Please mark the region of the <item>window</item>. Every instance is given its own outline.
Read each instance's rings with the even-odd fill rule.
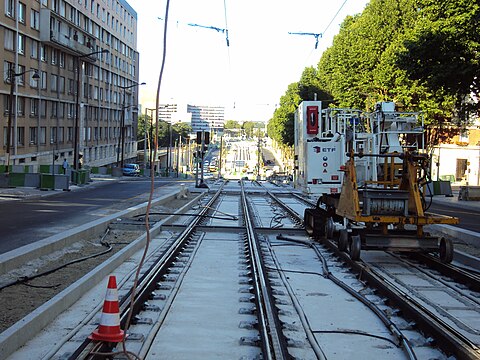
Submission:
[[[47,51],[47,47],[43,44],[40,44],[40,57],[41,61],[46,62],[48,61]]]
[[[69,118],[73,118],[75,113],[75,104],[70,103],[68,104],[68,108],[67,117]]]
[[[74,94],[75,92],[75,81],[72,79],[68,79],[68,94]]]
[[[20,2],[19,1],[18,8],[19,13],[18,15],[18,19],[20,23],[25,24],[26,12],[26,5]]]
[[[57,113],[57,105],[58,103],[54,101],[52,101],[51,104],[51,116],[52,118],[56,118],[58,114]]]
[[[47,107],[47,101],[45,100],[41,100],[40,103],[40,116],[44,118],[46,117]]]
[[[58,141],[59,143],[63,143],[64,141],[64,127],[60,127],[58,131]]]
[[[31,39],[31,58],[36,59],[38,59],[38,41]]]
[[[36,145],[38,141],[38,131],[37,127],[30,127],[29,142],[30,145]]]
[[[41,84],[41,88],[42,90],[46,90],[47,88],[47,73],[45,71],[41,71],[40,77],[42,78],[40,80]]]
[[[33,74],[30,78],[30,87],[34,88],[38,88],[38,85],[39,79],[37,79],[33,78]],[[32,72],[33,73],[37,72],[38,74],[38,71],[39,70],[31,68]]]
[[[50,144],[58,143],[57,142],[57,128],[55,127],[51,127],[50,130]]]
[[[38,108],[39,106],[38,99],[32,99],[34,98],[30,99],[30,116],[38,116]]]
[[[10,108],[10,99],[9,95],[4,95],[3,97],[3,101],[4,107],[3,105],[4,113],[6,116],[9,112]]]
[[[64,1],[62,0],[60,0],[60,5],[59,12],[61,16],[65,17],[66,11],[66,6]]]
[[[4,29],[4,47],[6,50],[10,50],[13,51],[14,49],[14,33],[12,30],[5,28]]]
[[[17,84],[24,86],[25,82],[25,66],[21,65],[18,65],[18,74],[23,74],[15,77],[17,80]]]
[[[63,120],[64,116],[64,112],[65,104],[63,103],[58,103],[57,110],[58,114],[58,118],[62,118]]]
[[[65,91],[65,77],[61,76],[58,79],[58,92],[60,93],[64,93]]]
[[[25,55],[25,36],[22,34],[18,34],[18,53],[23,55],[24,53]]]
[[[3,127],[3,143],[6,144],[7,142],[7,127],[5,127],[7,126]],[[12,131],[10,133],[10,139],[12,139]],[[10,129],[12,130],[14,129]]]
[[[46,144],[46,127],[40,127],[40,129],[39,140],[40,144]]]
[[[61,52],[60,53],[59,60],[59,64],[61,68],[65,68],[65,53]]]
[[[40,16],[39,12],[33,9],[31,10],[30,19],[30,27],[34,29],[39,30],[39,20],[40,22],[39,14]]]
[[[5,15],[9,17],[14,18],[15,16],[15,0],[5,0]]]
[[[24,146],[25,144],[25,128],[23,127],[17,127],[17,144],[20,146]]]
[[[51,64],[53,65],[57,65],[58,63],[58,50],[54,49],[52,49],[51,54]]]
[[[57,86],[58,80],[58,76],[54,74],[52,74],[51,77],[51,91],[53,92],[57,92],[58,87]]]
[[[25,114],[25,98],[23,97],[17,97],[17,112],[18,116],[24,116]]]
[[[73,127],[68,127],[67,132],[67,142],[72,142],[73,140],[74,134]]]

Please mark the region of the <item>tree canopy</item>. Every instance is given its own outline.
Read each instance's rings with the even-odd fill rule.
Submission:
[[[478,116],[480,95],[478,76],[480,72],[479,57],[480,32],[478,28],[480,13],[478,2],[467,0],[438,1],[430,0],[371,0],[362,13],[345,18],[331,46],[323,53],[316,68],[306,68],[298,82],[289,85],[267,126],[268,134],[279,143],[292,146],[294,137],[293,131],[294,111],[302,100],[313,100],[313,93],[317,94],[318,100],[324,100],[324,106],[350,107],[368,111],[379,101],[394,101],[403,111],[422,111],[426,123],[437,129],[453,122],[464,126],[473,113]]]
[[[145,135],[145,131],[147,131],[148,136],[153,135],[156,128],[155,124],[151,124],[151,117],[142,114],[138,118],[138,126],[137,139],[139,142],[138,149],[144,149],[142,140],[143,140]],[[172,143],[181,138],[185,139],[189,136],[192,131],[192,126],[188,123],[183,123],[179,122],[172,125],[171,128],[171,133]],[[164,147],[169,146],[170,142],[170,123],[160,120],[158,124],[158,147]]]

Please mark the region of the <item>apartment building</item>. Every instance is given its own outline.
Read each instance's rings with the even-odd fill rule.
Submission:
[[[61,164],[64,157],[73,165],[81,163],[88,166],[99,166],[115,164],[121,159],[127,160],[136,156],[137,107],[139,86],[138,82],[137,13],[125,0],[2,0],[0,14],[0,36],[3,40],[3,50],[0,55],[3,65],[3,79],[0,83],[0,101],[2,121],[0,141],[0,165],[33,165],[34,172],[37,165],[50,164],[58,157],[57,164]]]

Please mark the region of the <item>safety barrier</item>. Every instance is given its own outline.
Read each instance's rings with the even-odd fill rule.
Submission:
[[[459,200],[473,201],[477,201],[480,200],[480,186],[461,186],[460,189],[458,197]]]

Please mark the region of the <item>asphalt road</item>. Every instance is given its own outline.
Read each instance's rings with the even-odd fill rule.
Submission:
[[[437,203],[433,203],[430,207],[428,211],[434,213],[450,216],[458,217],[460,220],[459,224],[454,226],[464,229],[480,233],[480,209],[471,208],[463,206],[460,202],[458,203],[447,204]]]
[[[31,200],[28,199],[0,202],[0,254],[62,232],[111,213],[115,210],[120,211],[134,204],[145,202],[150,189],[150,180],[141,178],[133,178],[116,182],[84,187],[75,191],[59,193],[53,195]],[[173,183],[165,180],[156,182],[155,188]]]

